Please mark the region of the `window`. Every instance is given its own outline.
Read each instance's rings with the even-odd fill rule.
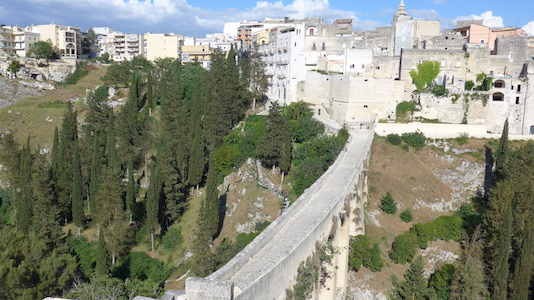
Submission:
[[[521,97],[516,97],[516,101],[515,104],[519,104],[520,98]]]
[[[518,85],[517,88],[517,92],[521,92],[521,85]]]
[[[350,66],[350,69],[354,69],[355,67],[354,63],[353,65],[352,63]]]
[[[504,101],[504,95],[501,93],[494,93],[493,96],[493,101]]]
[[[312,50],[316,50],[316,43],[314,42],[313,41]]]
[[[497,80],[496,82],[495,80],[494,87],[497,88],[504,88],[505,86],[505,82],[502,80]]]
[[[323,41],[322,46],[322,50],[325,50],[326,49],[325,44]]]
[[[482,39],[481,38],[480,43],[485,43],[485,41],[486,40]]]

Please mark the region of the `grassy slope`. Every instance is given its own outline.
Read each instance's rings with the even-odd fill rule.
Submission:
[[[4,131],[8,130],[14,132],[16,138],[22,143],[30,134],[32,146],[52,147],[51,146],[55,126],[60,126],[66,103],[69,99],[78,97],[80,99],[86,96],[86,89],[94,90],[98,86],[103,84],[100,78],[105,74],[105,68],[90,68],[89,74],[80,80],[76,85],[64,86],[57,84],[55,90],[45,92],[45,96],[31,97],[23,99],[13,105],[4,108],[0,110],[0,122],[1,126],[0,130]],[[74,106],[81,111],[83,111],[83,106],[80,102]],[[46,121],[47,117],[51,122]]]

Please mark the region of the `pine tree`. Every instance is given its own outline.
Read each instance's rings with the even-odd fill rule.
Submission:
[[[83,225],[84,221],[83,204],[82,181],[81,177],[80,160],[80,156],[78,146],[76,143],[75,148],[73,168],[73,172],[72,203],[72,219],[78,230],[78,237],[80,234],[80,229]]]
[[[400,299],[433,299],[434,296],[433,289],[428,287],[427,280],[424,276],[423,271],[423,262],[421,257],[417,257],[412,263],[410,267],[404,275],[404,281],[399,283],[394,276],[393,279],[393,290],[391,294],[391,299],[395,300]]]
[[[129,214],[130,218],[130,224],[132,221],[133,212],[136,201],[136,184],[134,180],[133,171],[133,161],[129,159],[128,166],[128,180],[126,194],[126,200],[127,210]]]
[[[507,171],[507,167],[509,151],[508,130],[509,125],[508,124],[508,119],[506,119],[501,136],[498,150],[496,154],[495,165],[496,163],[495,172],[495,182],[501,181],[505,179]]]
[[[108,253],[106,247],[104,236],[104,234],[101,229],[98,235],[97,252],[97,257],[95,271],[97,277],[106,276],[109,274],[109,258]]]
[[[482,247],[481,232],[478,227],[473,233],[471,237],[466,236],[462,242],[462,253],[459,264],[454,273],[451,284],[451,299],[458,300],[468,300],[485,299],[488,294],[486,283],[482,258]]]
[[[154,242],[154,236],[156,233],[160,224],[159,223],[159,212],[161,193],[162,185],[161,172],[158,166],[154,165],[152,169],[149,188],[147,193],[146,206],[146,212],[147,216],[146,223],[147,229],[149,230],[151,238],[151,247],[153,253],[155,251]]]
[[[17,201],[15,202],[16,220],[17,229],[27,235],[31,224],[30,224],[32,209],[32,191],[31,187],[32,177],[32,159],[30,143],[30,137],[28,136],[27,142],[21,151],[20,160],[20,171],[17,185],[20,191],[18,193]]]
[[[533,272],[533,268],[534,264],[533,259],[534,248],[533,221],[529,219],[525,222],[525,227],[523,232],[522,243],[519,256],[516,259],[512,288],[511,300],[525,300],[529,299],[529,292],[531,285],[531,280]]]

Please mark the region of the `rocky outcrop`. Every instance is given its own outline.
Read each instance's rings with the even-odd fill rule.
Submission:
[[[75,69],[75,64],[72,62],[54,61],[40,60],[29,58],[16,58],[2,57],[0,60],[0,75],[1,75],[7,78],[17,78],[25,80],[34,80],[41,81],[50,80],[62,82],[68,74],[73,72]],[[12,60],[18,60],[21,65],[20,69],[14,74],[8,71],[8,68]]]

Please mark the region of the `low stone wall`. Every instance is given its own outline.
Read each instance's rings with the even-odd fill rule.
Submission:
[[[228,263],[216,272],[204,279],[196,278],[189,278],[186,282],[186,291],[187,299],[201,299],[195,296],[201,290],[207,290],[214,286],[230,288],[229,282],[234,284],[234,292],[233,299],[278,299],[285,297],[285,290],[293,286],[299,264],[314,252],[316,243],[324,241],[328,236],[332,228],[334,219],[339,217],[339,212],[345,208],[345,201],[351,194],[364,167],[364,162],[368,155],[373,135],[373,131],[360,131],[352,134],[346,147],[326,173],[301,195],[285,212],[269,226],[253,241],[239,253]],[[233,298],[220,298],[221,293],[219,288],[212,291],[218,294],[202,293],[202,299],[231,299]]]
[[[426,137],[431,138],[445,138],[445,139],[458,137],[463,134],[468,134],[469,137],[490,139],[499,139],[501,135],[499,134],[489,134],[485,125],[452,124],[421,123],[417,122],[410,123],[377,123],[375,133],[380,136],[386,136],[389,134],[400,134],[418,131],[420,131],[425,134]],[[534,140],[534,135],[509,135],[509,139],[514,140]]]

